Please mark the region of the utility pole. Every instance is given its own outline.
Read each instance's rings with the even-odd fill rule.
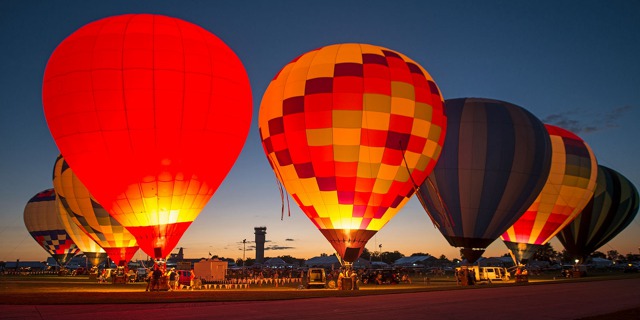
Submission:
[[[245,268],[246,252],[246,239],[243,239],[243,276],[245,272]]]

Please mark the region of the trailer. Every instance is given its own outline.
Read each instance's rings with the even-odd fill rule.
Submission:
[[[195,277],[207,282],[214,282],[221,281],[225,280],[225,278],[228,266],[228,262],[217,259],[205,259],[194,263],[194,271]]]

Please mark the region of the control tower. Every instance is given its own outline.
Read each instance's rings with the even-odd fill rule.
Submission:
[[[262,227],[256,227],[254,228],[255,232],[255,236],[256,254],[255,262],[261,264],[264,262],[264,253],[266,234],[266,229],[268,229],[264,226],[260,226]]]

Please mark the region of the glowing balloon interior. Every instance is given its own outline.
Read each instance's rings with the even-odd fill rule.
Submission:
[[[414,192],[414,185],[422,182],[432,169],[439,156],[445,135],[446,119],[443,113],[443,100],[439,90],[427,71],[417,63],[398,52],[377,46],[351,43],[326,46],[301,55],[283,68],[271,82],[264,95],[260,107],[259,128],[264,150],[276,176],[307,216],[330,242],[344,261],[352,262],[360,255],[367,241],[398,212]]]
[[[80,179],[104,208],[135,236],[140,247],[153,258],[166,258],[185,231],[210,199],[234,163],[246,139],[251,119],[251,96],[248,78],[240,60],[223,41],[200,27],[182,20],[160,15],[132,14],[105,18],[85,25],[65,39],[55,50],[48,61],[43,82],[43,104],[48,125],[59,149]]]

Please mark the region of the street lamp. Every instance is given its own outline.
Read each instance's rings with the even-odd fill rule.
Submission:
[[[379,244],[379,252],[380,260],[382,263],[382,244]]]
[[[244,275],[245,263],[245,259],[246,261],[245,255],[246,257],[246,239],[243,239],[243,273]]]

